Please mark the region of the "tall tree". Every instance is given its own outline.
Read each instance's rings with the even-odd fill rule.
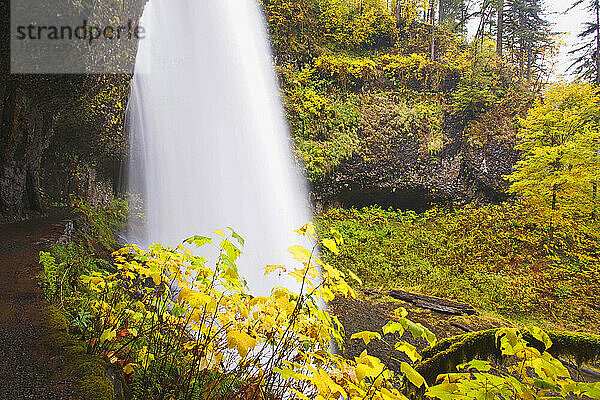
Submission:
[[[504,0],[498,0],[497,9],[497,44],[496,49],[497,47],[497,53],[500,58],[502,58],[503,52],[503,44],[504,22]]]
[[[436,17],[435,19],[436,13],[436,0],[430,0],[429,9],[429,20],[431,31],[431,39],[430,46],[431,60],[435,60],[435,31]]]
[[[397,28],[400,28],[402,22],[401,17],[402,19],[402,15],[401,8],[402,10],[402,5],[400,0],[396,0],[395,12],[395,16],[396,24]]]
[[[452,26],[458,23],[467,16],[467,5],[464,0],[439,0],[439,6],[438,19],[440,25],[445,24]]]
[[[546,19],[542,5],[542,0],[504,0],[503,29],[503,48],[508,52],[509,60],[518,67],[519,78],[530,83],[534,77],[540,76],[547,69],[544,56],[548,52],[552,45],[549,23]]]
[[[520,145],[516,148],[522,152],[521,160],[517,164],[508,179],[512,182],[511,191],[519,194],[541,211],[582,216],[596,215],[597,211],[597,200],[593,188],[597,185],[600,160],[597,156],[598,147],[600,143],[600,97],[597,89],[588,83],[553,86],[530,110],[526,118],[521,122]]]
[[[588,0],[587,10],[593,15],[592,20],[585,23],[585,29],[577,36],[582,40],[580,45],[569,53],[577,56],[570,68],[574,69],[575,74],[582,79],[588,81],[600,84],[600,0]],[[568,11],[584,3],[587,0],[577,0]]]

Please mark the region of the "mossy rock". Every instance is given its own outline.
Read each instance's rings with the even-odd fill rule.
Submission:
[[[106,370],[105,366],[97,362],[92,361],[88,361],[79,364],[74,368],[72,369],[71,376],[78,378],[82,378],[90,376],[102,376],[105,374]]]
[[[107,363],[100,356],[87,354],[85,344],[72,338],[68,332],[69,323],[65,315],[57,308],[53,306],[49,306],[43,312],[41,318],[41,325],[50,331],[43,338],[44,343],[55,348],[59,348],[63,350],[67,363],[65,371],[68,377],[73,378],[73,386],[80,400],[114,400],[114,389],[113,385],[107,377]]]
[[[66,374],[78,377],[83,376],[87,373],[94,372],[94,375],[101,376],[105,375],[107,366],[106,362],[98,356],[82,353],[79,354],[74,354],[68,361],[66,368]],[[87,371],[86,373],[82,373],[81,371]]]
[[[81,400],[114,400],[114,391],[113,386],[105,376],[88,376],[74,382],[74,389]]]
[[[46,328],[53,330],[62,331],[68,332],[69,323],[65,315],[57,308],[53,306],[48,306],[42,314],[41,325]]]
[[[500,363],[502,355],[499,349],[496,337],[497,329],[490,329],[465,334],[443,339],[436,344],[422,351],[423,361],[414,367],[429,383],[433,383],[439,374],[452,372],[458,364],[477,358],[482,359],[492,359]],[[543,343],[536,339],[528,332],[523,332],[523,338],[540,352],[546,351],[555,357],[569,357],[574,356],[578,365],[587,362],[596,362],[600,360],[600,336],[582,333],[546,331],[553,344],[550,348],[546,349]]]
[[[69,346],[68,346],[63,349],[65,354],[68,358],[74,358],[78,356],[86,353],[86,349],[84,345],[83,345],[79,343]]]
[[[64,348],[72,346],[76,344],[72,337],[64,331],[59,331],[55,332],[46,334],[43,338],[43,342],[52,347],[57,348]]]

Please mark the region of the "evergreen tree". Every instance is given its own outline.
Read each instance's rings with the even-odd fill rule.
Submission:
[[[550,33],[549,23],[545,18],[542,4],[542,0],[504,0],[503,29],[503,46],[510,62],[517,66],[520,79],[531,83],[533,78],[541,76],[546,70],[544,55],[548,52],[552,44]]]
[[[447,24],[452,27],[458,24],[464,18],[467,16],[467,7],[464,0],[439,0],[439,25]]]
[[[496,47],[498,56],[502,58],[503,53],[504,31],[504,0],[498,0],[497,5],[497,32],[496,43],[497,43]]]
[[[600,84],[600,0],[589,0],[587,9],[592,15],[592,21],[585,22],[585,28],[578,36],[581,40],[580,46],[569,52],[577,57],[571,66],[577,76],[584,80]],[[584,3],[586,0],[578,0],[572,5],[571,9]]]

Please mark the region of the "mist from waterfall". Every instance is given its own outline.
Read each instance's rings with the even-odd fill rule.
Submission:
[[[131,144],[131,159],[129,167],[129,191],[142,194],[145,210],[145,223],[132,226],[129,236],[144,246],[154,242],[176,247],[183,239],[197,234],[208,236],[216,229],[234,228],[246,241],[240,261],[241,273],[248,281],[251,292],[264,295],[274,286],[294,286],[291,282],[264,277],[263,269],[268,264],[292,264],[292,258],[285,249],[301,242],[293,230],[312,220],[305,181],[294,161],[291,142],[283,112],[262,14],[257,0],[150,0],[145,9],[140,25],[145,29],[146,37],[140,41],[128,112]]]

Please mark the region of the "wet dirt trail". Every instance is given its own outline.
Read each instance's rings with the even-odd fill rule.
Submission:
[[[0,400],[38,399],[43,400],[69,400],[73,399],[70,383],[62,377],[63,359],[57,351],[44,344],[43,337],[51,332],[40,324],[40,319],[45,303],[42,293],[37,283],[36,276],[40,272],[39,259],[39,251],[44,249],[44,245],[57,238],[65,227],[59,223],[66,216],[58,214],[50,217],[10,224],[0,224]]]

